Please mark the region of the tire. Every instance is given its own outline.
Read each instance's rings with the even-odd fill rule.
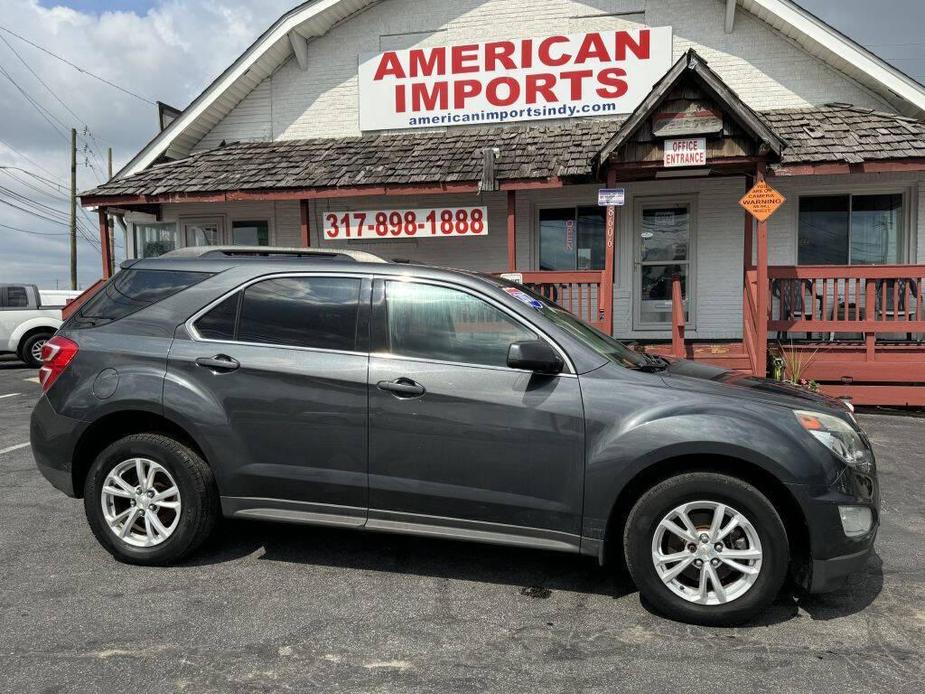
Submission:
[[[654,486],[639,499],[628,516],[623,539],[627,567],[641,595],[655,610],[668,617],[687,623],[716,626],[734,626],[754,618],[775,599],[786,578],[789,564],[789,546],[785,527],[772,503],[753,486],[736,478],[716,473],[694,472],[672,477]],[[663,520],[696,529],[686,539],[663,524]],[[655,555],[681,559],[656,563]],[[712,528],[717,515],[720,519],[718,531]],[[682,514],[688,518],[689,524],[683,522]],[[717,578],[721,588],[716,590]]]
[[[37,369],[42,366],[41,358],[34,353],[41,351],[41,347],[52,337],[53,333],[37,333],[30,336],[24,341],[20,347],[19,354],[20,359],[30,367]]]
[[[190,448],[165,435],[146,433],[127,436],[110,445],[99,454],[91,466],[84,487],[84,506],[89,525],[99,543],[117,559],[127,563],[145,565],[167,565],[175,563],[190,555],[209,537],[219,516],[219,498],[213,474],[206,462]],[[137,464],[140,459],[145,480],[151,475],[150,490],[144,482],[138,487]],[[126,532],[124,527],[130,518],[135,520]],[[115,489],[118,493],[104,492],[104,483],[107,490]]]

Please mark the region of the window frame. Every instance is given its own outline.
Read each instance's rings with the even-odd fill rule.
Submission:
[[[578,269],[551,271],[540,270],[542,245],[541,232],[541,212],[548,210],[558,210],[571,208],[574,212],[575,224],[576,259],[577,261],[578,221],[578,209],[583,208],[592,208],[599,207],[596,200],[585,203],[578,202],[570,203],[551,203],[534,205],[534,211],[535,263],[538,272],[604,272],[606,268],[583,270]],[[605,262],[606,267],[606,226],[603,238]],[[605,219],[606,224],[606,212]]]
[[[143,251],[144,245],[139,243],[139,227],[154,227],[161,228],[172,227],[178,243],[173,250],[184,248],[185,244],[181,223],[177,220],[162,220],[153,222],[132,222],[132,241],[134,258],[141,259],[161,257],[162,256],[149,256],[139,255]]]
[[[911,189],[907,186],[892,184],[857,186],[849,189],[839,187],[801,190],[796,196],[796,204],[792,212],[792,228],[794,232],[792,242],[793,255],[792,264],[797,267],[874,267],[878,265],[854,264],[850,262],[852,215],[852,201],[855,196],[899,195],[902,200],[902,224],[901,237],[897,245],[900,251],[900,257],[896,264],[901,265],[914,264],[915,248],[916,212]],[[840,197],[849,197],[848,218],[848,263],[820,266],[814,265],[799,265],[800,239],[800,211],[803,198]]]
[[[190,247],[188,226],[194,226],[198,224],[215,224],[218,228],[219,241],[217,245],[228,245],[225,214],[218,215],[200,215],[188,216],[182,215],[178,217],[178,222],[181,240],[184,247]]]
[[[375,357],[393,360],[453,366],[523,374],[531,372],[506,366],[499,366],[397,355],[385,350],[388,340],[388,321],[385,286],[387,282],[392,281],[431,285],[462,292],[486,303],[499,310],[514,321],[537,335],[539,339],[546,341],[563,359],[564,367],[562,372],[549,377],[578,377],[573,361],[565,350],[548,332],[511,309],[495,297],[467,286],[449,281],[430,278],[409,276],[377,275],[374,279],[372,297],[373,311],[371,325],[372,340],[370,354]]]
[[[369,327],[370,284],[372,278],[369,274],[359,273],[289,272],[272,274],[253,278],[224,293],[191,316],[184,324],[188,334],[193,342],[303,351],[315,353],[355,355],[369,355],[368,338],[362,334],[364,324]],[[343,350],[272,343],[255,343],[237,339],[244,294],[248,287],[266,281],[282,279],[312,278],[357,279],[361,280],[358,304],[358,314],[355,329],[354,350]],[[236,293],[240,293],[238,298],[233,340],[223,340],[203,337],[196,328],[195,323],[202,317]],[[361,350],[365,345],[367,350]]]
[[[253,225],[260,224],[266,224],[267,230],[267,245],[262,247],[272,247],[274,242],[273,235],[273,225],[272,220],[268,217],[262,217],[258,215],[247,215],[231,219],[228,225],[227,236],[227,245],[232,246],[240,245],[234,243],[234,237],[235,225],[239,224],[244,225],[249,224]],[[250,247],[243,244],[239,244],[243,247]]]

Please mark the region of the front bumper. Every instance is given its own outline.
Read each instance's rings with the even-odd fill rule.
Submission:
[[[76,444],[81,434],[87,425],[83,422],[60,415],[54,411],[47,397],[43,395],[36,404],[30,419],[30,438],[31,448],[39,471],[53,486],[71,497],[77,496],[81,490],[74,490],[72,466]]]
[[[841,586],[849,575],[863,570],[873,550],[880,519],[879,489],[875,469],[866,474],[847,467],[835,484],[827,488],[817,488],[801,485],[792,485],[791,490],[803,509],[809,536],[809,548],[804,548],[802,565],[796,575],[799,583],[811,593],[821,593],[835,590]],[[839,513],[839,505],[867,506],[872,512],[872,526],[867,534],[857,537],[846,537]]]

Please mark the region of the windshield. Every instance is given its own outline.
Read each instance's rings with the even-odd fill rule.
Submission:
[[[601,356],[616,364],[627,368],[648,369],[658,360],[633,350],[621,342],[585,323],[572,314],[526,286],[502,279],[491,277],[493,281],[507,293],[523,301],[536,310],[558,327],[580,341]],[[513,292],[519,291],[533,301],[528,302]]]

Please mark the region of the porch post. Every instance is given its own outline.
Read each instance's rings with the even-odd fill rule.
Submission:
[[[746,211],[744,214],[744,268],[746,271],[752,268],[754,257],[754,228],[753,219],[750,213]],[[745,191],[747,194],[754,184],[752,177],[746,175],[745,180]]]
[[[613,335],[613,296],[615,257],[616,219],[616,207],[611,205],[607,207],[605,235],[605,265],[598,297],[599,311],[603,332],[609,335]],[[616,186],[616,170],[610,169],[607,175],[607,187],[611,189]]]
[[[112,275],[112,256],[111,237],[109,233],[109,225],[108,216],[104,207],[98,207],[99,223],[99,229],[101,248],[101,255],[103,275],[103,279],[109,279]]]
[[[311,245],[310,230],[309,202],[307,199],[303,199],[299,201],[300,203],[300,220],[301,246],[308,249]]]
[[[757,266],[756,270],[758,290],[757,302],[756,351],[756,376],[765,377],[767,373],[768,330],[769,312],[768,244],[767,227],[767,221],[758,221],[756,238],[757,250]],[[756,183],[765,181],[765,163],[758,163],[756,175]]]
[[[516,258],[516,190],[509,190],[507,193],[507,253],[508,255],[507,264],[509,272],[516,272],[517,261]]]

